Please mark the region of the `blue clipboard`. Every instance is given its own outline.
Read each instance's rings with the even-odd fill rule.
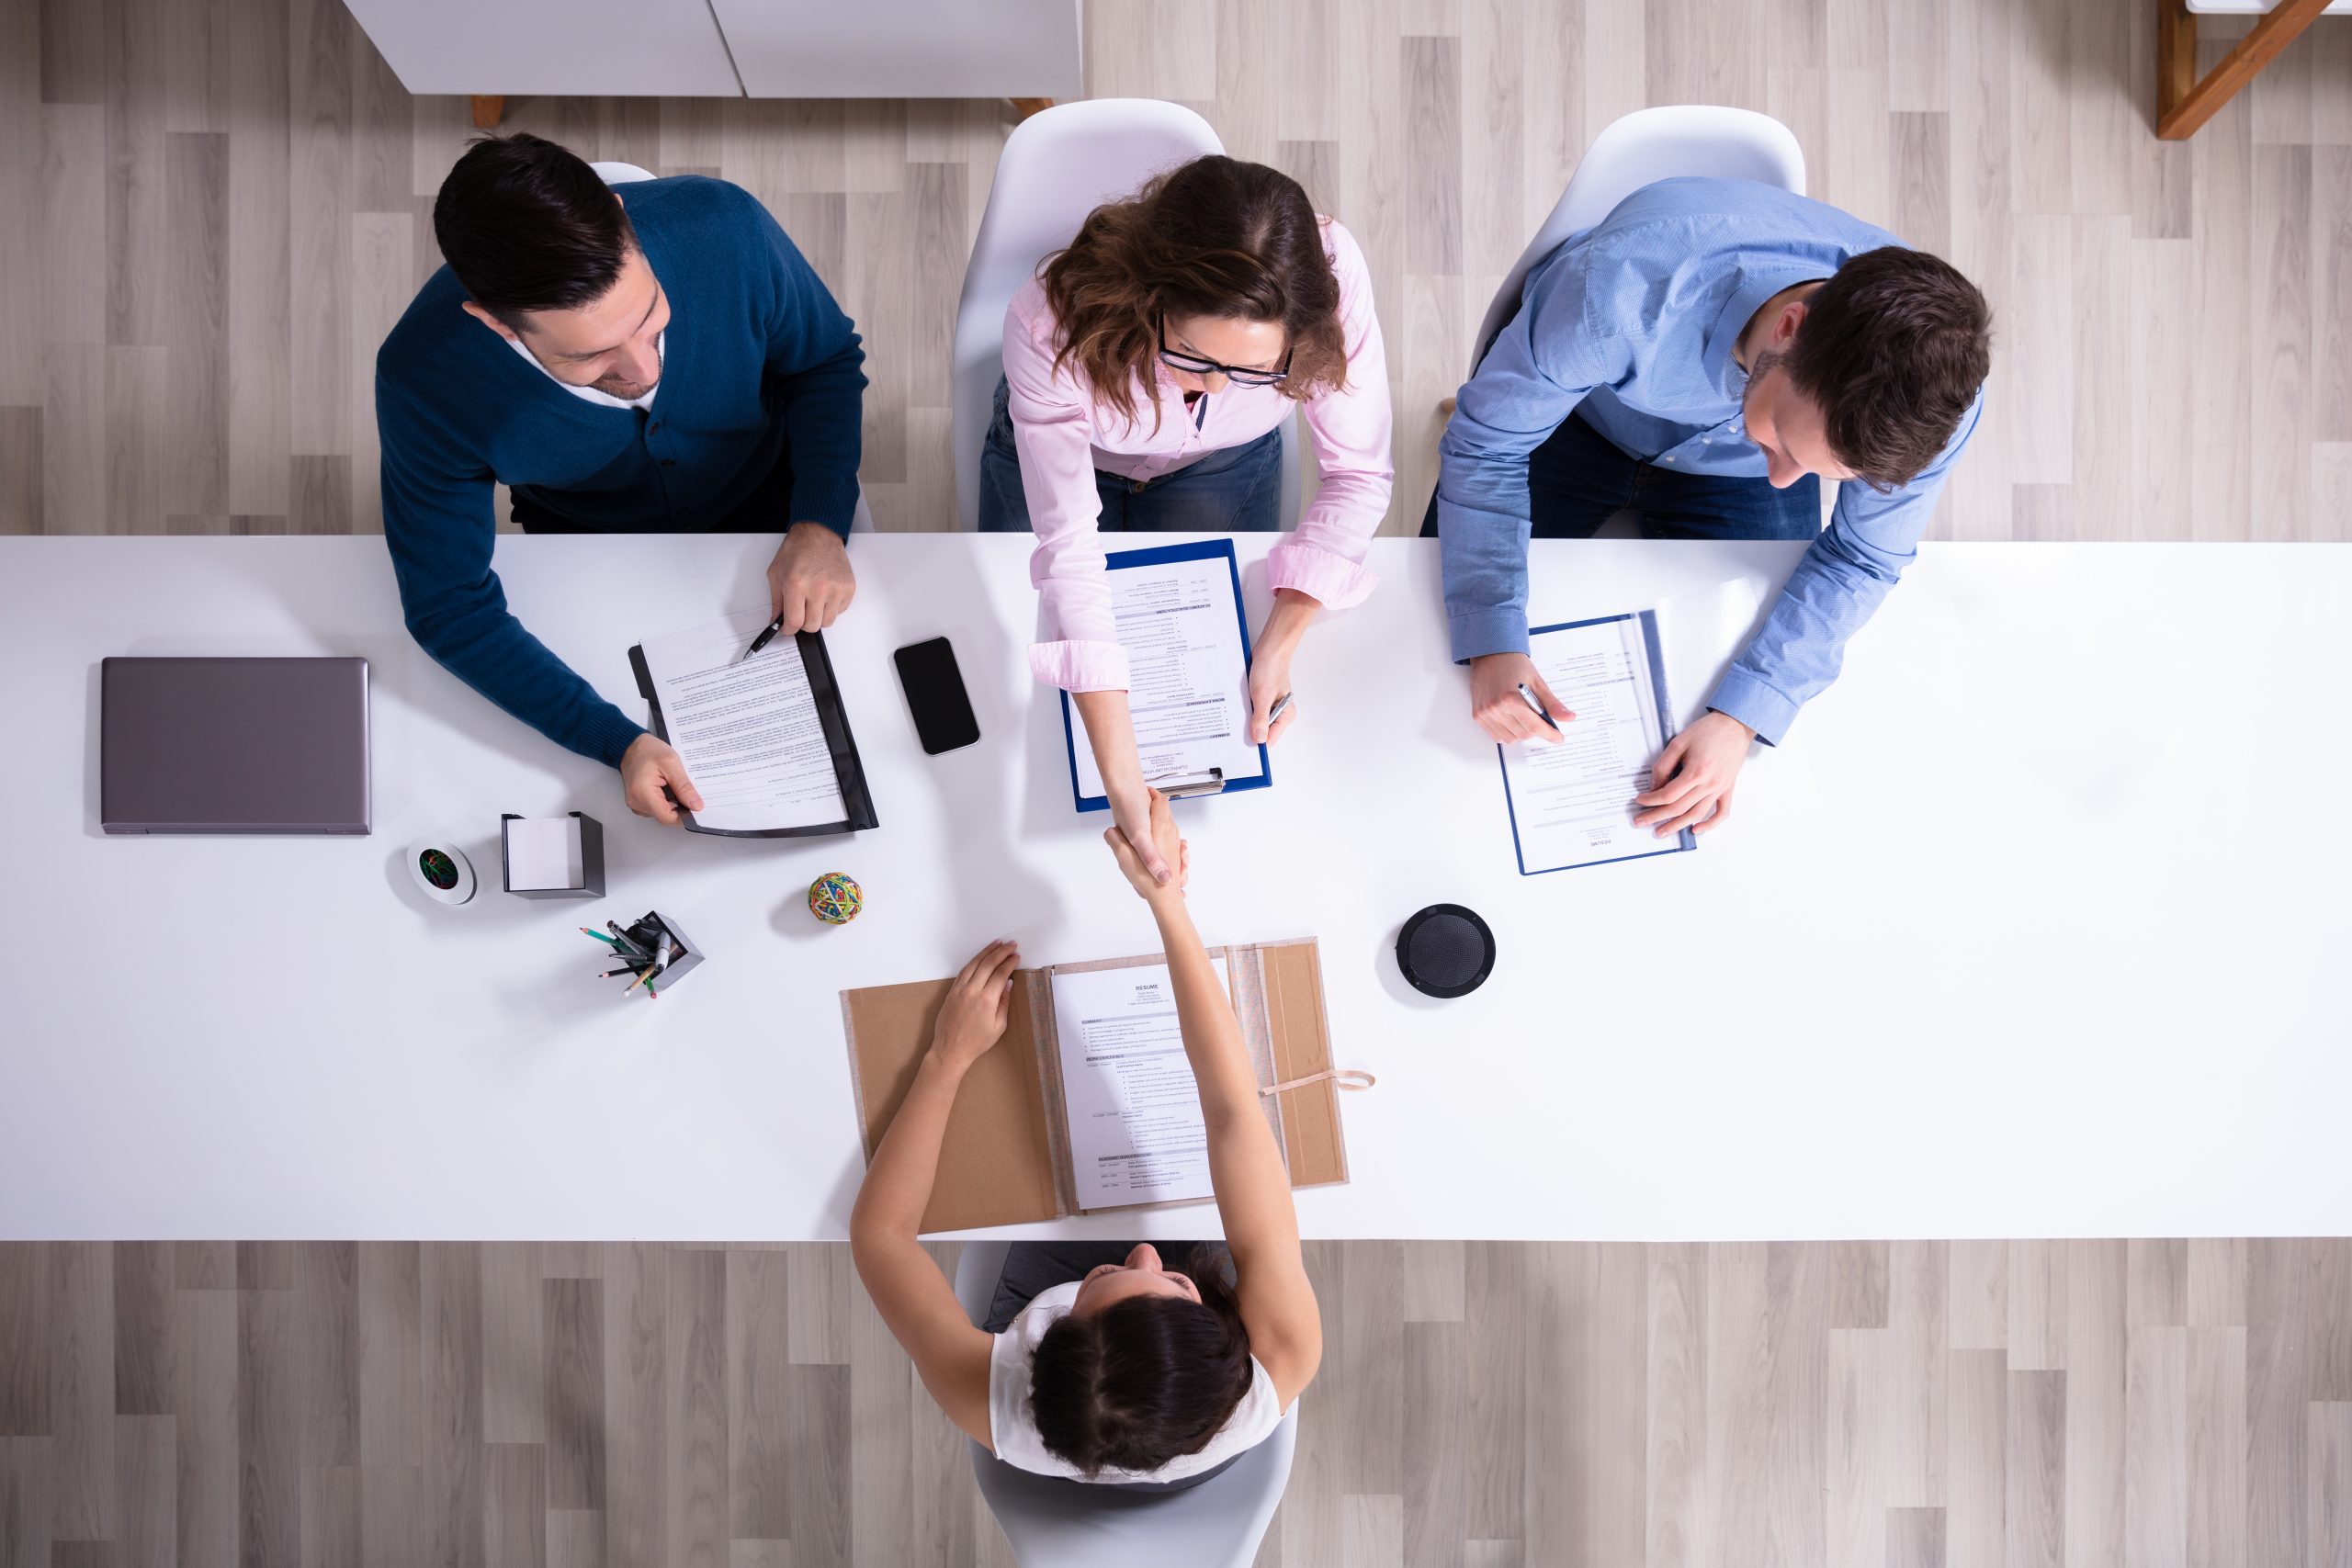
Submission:
[[[1656,698],[1659,730],[1656,742],[1661,749],[1673,735],[1669,726],[1670,701],[1666,684],[1654,611],[1645,611],[1529,628],[1531,638],[1546,633],[1630,621],[1638,622]],[[1550,874],[1695,850],[1696,837],[1690,829],[1679,829],[1674,845],[1567,865],[1529,869],[1516,818],[1503,746],[1498,743],[1496,749],[1511,829],[1515,856],[1521,876]]]
[[[1233,587],[1234,603],[1246,673],[1253,656],[1243,604],[1234,546],[1229,538],[1108,553],[1105,570],[1115,570],[1182,560],[1223,558]],[[1085,796],[1080,793],[1075,761],[1077,725],[1069,691],[1060,694],[1070,788],[1079,812],[1109,810],[1105,795]],[[1260,771],[1256,777],[1225,781],[1220,794],[1268,787],[1272,782],[1268,748],[1261,744],[1257,747]]]

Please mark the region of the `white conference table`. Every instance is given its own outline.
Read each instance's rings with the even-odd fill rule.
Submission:
[[[2251,546],[1931,545],[1781,750],[1751,761],[1733,823],[1690,853],[1523,879],[1515,870],[1495,752],[1469,722],[1464,675],[1446,662],[1435,546],[1383,539],[1374,600],[1315,628],[1295,670],[1302,710],[1266,791],[1187,805],[1196,919],[1212,942],[1318,937],[1337,1061],[1380,1078],[1342,1102],[1352,1182],[1298,1195],[1309,1235],[1621,1239],[2327,1234],[2352,1232],[2352,1029],[2341,1000],[2352,855],[2343,813],[2352,548]],[[1150,952],[1153,928],[1069,795],[1057,705],[1023,671],[1035,611],[1020,538],[860,536],[860,598],[829,639],[882,825],[852,840],[747,841],[691,836],[629,817],[610,772],[547,744],[432,664],[404,635],[385,549],[377,538],[0,540],[0,650],[17,719],[0,809],[8,826],[10,993],[0,1043],[0,1236],[823,1239],[842,1236],[860,1171],[837,991],[945,974],[999,933],[1042,964]],[[362,839],[107,839],[96,824],[96,662],[106,654],[362,653],[373,664],[374,836]],[[768,539],[502,538],[497,567],[524,622],[629,712],[628,644],[762,599]],[[1598,541],[1535,547],[1532,611],[1540,622],[1615,611],[1740,576],[1769,598],[1795,547]],[[525,902],[495,886],[498,813],[577,809],[605,825],[609,897],[596,902]],[[1480,992],[1442,1003],[1407,989],[1392,957],[1399,923],[1434,900],[1477,908],[1498,934],[1499,964]],[[657,908],[675,915],[711,956],[659,1002],[619,998],[576,927]],[[942,632],[954,639],[984,737],[936,760],[919,751],[888,654]],[[434,906],[405,881],[402,847],[431,831],[456,836],[492,881],[469,908]],[[866,909],[850,927],[822,929],[804,908],[810,877],[838,868],[864,884]],[[1068,1221],[1060,1235],[1213,1233],[1206,1208]],[[1238,540],[1254,625],[1264,608],[1263,536]]]

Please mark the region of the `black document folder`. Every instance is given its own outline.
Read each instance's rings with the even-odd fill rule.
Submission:
[[[875,828],[878,825],[862,764],[821,632],[804,632],[795,635],[797,654],[803,662],[847,813],[846,818],[835,822],[763,829],[722,829],[701,826],[691,812],[681,812],[689,831],[722,836],[761,838],[819,837]],[[641,645],[629,649],[630,665],[640,692],[650,706],[650,729],[666,742],[672,742]]]

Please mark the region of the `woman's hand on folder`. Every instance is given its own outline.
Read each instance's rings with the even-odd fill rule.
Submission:
[[[681,822],[680,806],[690,811],[702,809],[703,800],[689,778],[683,761],[674,749],[650,731],[639,735],[627,749],[619,764],[626,803],[634,813],[673,826]]]
[[[999,1042],[1007,1025],[1011,991],[1020,957],[1016,942],[1001,938],[974,956],[953,981],[935,1024],[930,1052],[959,1075]]]
[[[1166,883],[1157,882],[1125,831],[1117,827],[1106,829],[1103,836],[1127,881],[1148,903],[1170,898],[1181,900],[1189,874],[1189,843],[1179,835],[1166,795],[1155,789],[1148,792],[1148,835],[1160,859],[1172,872]]]
[[[1292,693],[1291,665],[1294,653],[1320,606],[1317,600],[1295,590],[1285,588],[1275,591],[1274,606],[1258,637],[1250,663],[1247,691],[1251,709],[1250,738],[1253,743],[1271,745],[1279,741],[1295,718],[1295,703],[1286,706],[1277,719],[1273,710]]]

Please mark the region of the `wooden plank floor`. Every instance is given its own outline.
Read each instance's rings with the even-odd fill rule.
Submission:
[[[1938,525],[1946,536],[1983,538],[2345,538],[2352,521],[2352,20],[2317,23],[2191,142],[2158,143],[2151,134],[2154,0],[1086,0],[1088,89],[1194,104],[1236,154],[1285,166],[1361,237],[1374,273],[1400,412],[1394,530],[1416,525],[1433,479],[1438,403],[1462,375],[1471,326],[1597,129],[1644,105],[1708,100],[1771,111],[1797,130],[1817,194],[1952,257],[1996,301],[1999,344],[1988,414]],[[407,96],[337,0],[0,0],[0,532],[372,531],[379,525],[370,375],[375,346],[435,263],[429,199],[469,130],[464,100]],[[956,299],[1010,113],[993,103],[509,99],[509,125],[662,172],[717,172],[763,197],[859,322],[870,349],[864,485],[882,527],[924,529],[952,523],[946,378]],[[2206,18],[2209,62],[2246,21]]]
[[[1264,1565],[1638,1568],[1848,1565],[1901,1568],[2086,1568],[2103,1564],[2340,1568],[2352,1563],[2352,1241],[2172,1241],[1632,1246],[1362,1242],[1310,1246],[1329,1338],[1324,1373],[1306,1399],[1292,1485],[1259,1560]],[[1011,1560],[971,1482],[965,1445],[926,1397],[855,1282],[844,1245],[710,1248],[641,1244],[103,1244],[0,1245],[0,1568],[386,1564],[951,1568]]]

